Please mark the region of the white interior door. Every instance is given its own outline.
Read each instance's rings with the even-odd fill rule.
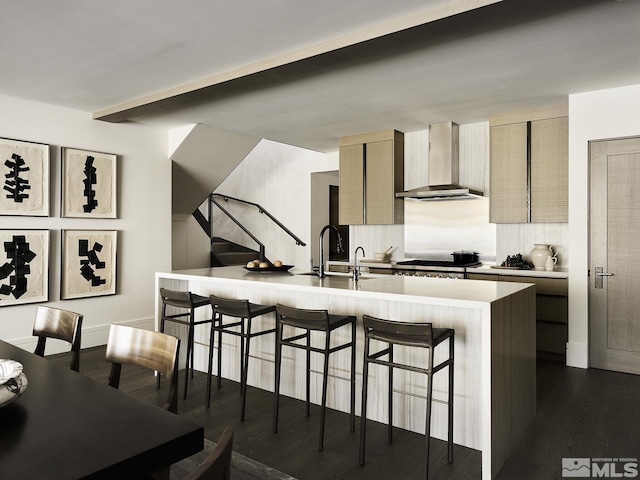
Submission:
[[[590,147],[590,285],[589,289],[590,333],[590,366],[598,368],[630,373],[640,374],[640,137],[591,142]]]

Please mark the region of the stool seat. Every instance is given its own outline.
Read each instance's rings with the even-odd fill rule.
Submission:
[[[206,407],[209,408],[211,395],[211,383],[214,345],[214,334],[218,333],[217,382],[217,388],[221,388],[222,340],[222,334],[228,334],[240,337],[240,380],[242,400],[241,413],[241,421],[244,421],[245,416],[248,366],[250,355],[250,342],[252,338],[276,332],[275,327],[256,332],[252,330],[252,319],[276,311],[275,305],[267,305],[252,303],[245,299],[232,299],[211,295],[206,300],[213,308],[213,324],[211,332],[208,368]],[[224,323],[223,316],[239,319]],[[233,328],[240,327],[239,331]]]
[[[275,358],[276,368],[275,375],[273,432],[277,434],[278,422],[280,381],[282,358],[282,349],[284,345],[306,351],[306,416],[310,416],[310,358],[311,352],[319,353],[324,356],[323,377],[319,445],[319,451],[323,450],[324,429],[325,421],[329,359],[331,354],[347,348],[351,348],[351,370],[350,385],[351,389],[350,410],[350,430],[355,432],[355,361],[356,339],[356,316],[331,314],[326,310],[315,310],[295,308],[277,304],[276,309],[276,351]],[[351,341],[331,347],[331,333],[338,328],[351,325]],[[311,346],[311,331],[324,332],[325,336],[324,349]],[[294,334],[284,337],[284,326],[305,330],[302,334]],[[296,343],[301,340],[306,340],[306,343]]]
[[[405,370],[427,374],[426,422],[425,431],[425,453],[423,475],[424,480],[428,480],[431,411],[433,384],[433,374],[448,366],[449,375],[448,396],[448,462],[453,462],[453,425],[454,343],[455,330],[447,328],[433,328],[432,323],[417,323],[394,321],[363,315],[363,323],[365,336],[364,349],[361,421],[359,459],[360,465],[364,465],[367,413],[368,374],[370,362],[389,367],[388,382],[388,442],[392,443],[393,417],[393,368],[399,368]],[[422,348],[426,350],[426,367],[407,363],[401,363],[394,360],[394,345],[413,348]],[[449,358],[434,366],[434,347],[449,339]],[[382,348],[371,354],[371,340],[387,343],[387,348]]]

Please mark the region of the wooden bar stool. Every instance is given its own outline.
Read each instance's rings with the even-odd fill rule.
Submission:
[[[251,338],[276,332],[274,328],[252,333],[252,319],[276,310],[276,306],[250,303],[248,300],[228,299],[210,295],[209,300],[213,310],[213,325],[211,332],[208,368],[206,407],[210,406],[212,368],[214,340],[214,332],[218,332],[218,357],[217,388],[221,388],[222,339],[222,333],[240,337],[240,360],[241,380],[240,378],[242,400],[241,417],[243,422],[245,415],[247,376],[250,351],[250,342]],[[232,317],[239,320],[224,324],[223,316]],[[239,326],[240,331],[232,329]]]
[[[195,326],[208,323],[213,324],[213,319],[209,318],[195,322],[195,309],[203,306],[210,305],[209,298],[192,293],[188,291],[176,291],[160,288],[160,294],[162,302],[162,309],[160,325],[160,332],[164,333],[166,321],[172,322],[188,326],[188,331],[187,346],[185,368],[185,378],[184,399],[187,399],[187,393],[189,373],[189,368],[191,365],[191,378],[193,378],[194,348],[194,336]],[[167,306],[178,308],[179,313],[171,314],[167,314]],[[157,378],[157,387],[160,387],[160,375]]]
[[[453,462],[453,395],[454,373],[453,369],[454,361],[454,330],[445,328],[433,328],[431,323],[413,323],[385,320],[369,316],[363,314],[363,322],[365,333],[365,345],[363,371],[363,384],[359,457],[360,465],[364,465],[366,429],[366,417],[369,362],[389,366],[389,380],[388,401],[389,405],[388,432],[388,442],[392,443],[393,415],[393,367],[426,374],[428,382],[426,405],[425,454],[424,463],[424,479],[428,479],[431,410],[433,385],[433,374],[448,366],[449,377],[448,394],[448,463]],[[393,355],[393,345],[423,348],[428,350],[426,368],[394,362]],[[438,365],[434,367],[434,348],[448,338],[449,340],[449,358]],[[372,339],[387,343],[388,347],[375,353],[371,353],[370,343]],[[387,360],[380,359],[387,354]]]
[[[319,442],[319,451],[323,450],[328,371],[330,354],[346,348],[351,348],[351,367],[350,430],[355,432],[355,360],[356,338],[356,316],[350,316],[329,314],[327,310],[308,310],[276,305],[276,333],[275,376],[273,432],[277,434],[279,403],[280,377],[282,358],[282,346],[286,345],[295,348],[306,350],[306,415],[310,416],[310,362],[311,352],[324,354],[323,385],[321,405],[321,422]],[[331,348],[331,333],[339,327],[351,325],[351,341]],[[311,331],[325,332],[325,344],[324,348],[311,347]],[[305,330],[306,332],[284,338],[283,331],[285,325]],[[307,343],[301,344],[296,342],[305,338]]]

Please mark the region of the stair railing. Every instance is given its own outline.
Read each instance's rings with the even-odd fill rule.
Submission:
[[[265,215],[291,237],[292,237],[298,246],[306,246],[306,243],[304,242],[270,213],[259,204],[245,200],[218,193],[211,193],[210,198],[211,202],[217,206],[238,225],[256,241],[259,243],[254,236],[249,233],[237,220],[216,201],[214,197],[222,198],[226,203],[230,200],[237,202],[242,203],[256,207],[260,213]]]
[[[264,214],[290,236],[292,237],[298,246],[306,246],[306,243],[294,234],[270,213],[259,204],[222,194],[214,193],[209,195],[210,204],[216,205],[222,212],[251,238],[259,246],[259,256],[260,260],[265,260],[265,245],[254,235],[235,217],[217,201],[215,197],[221,197],[226,203],[230,200],[256,207],[262,215]],[[212,230],[213,220],[211,207],[208,208],[208,218],[205,218],[201,211],[197,208],[193,215],[203,229],[208,234],[209,238],[213,238]]]

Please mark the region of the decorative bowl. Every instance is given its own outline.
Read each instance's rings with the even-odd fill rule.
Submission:
[[[18,376],[23,370],[23,365],[15,360],[7,359],[0,359],[0,385],[3,384],[9,380]]]
[[[7,380],[4,384],[0,385],[0,408],[10,404],[23,394],[28,385],[27,377],[24,373],[20,373],[17,377]]]

